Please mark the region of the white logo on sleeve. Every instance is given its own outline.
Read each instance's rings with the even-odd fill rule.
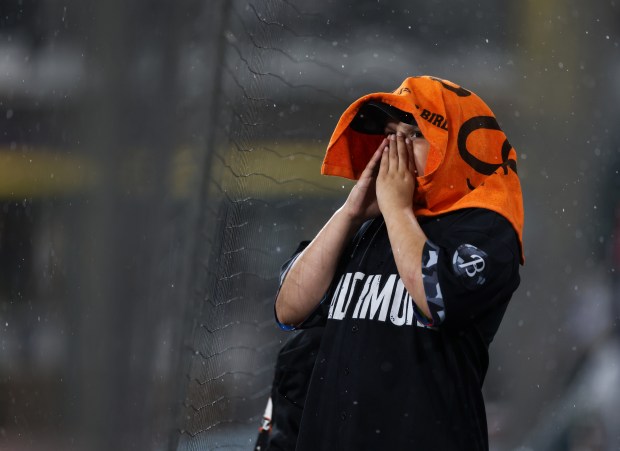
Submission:
[[[486,278],[487,260],[488,256],[485,252],[474,246],[469,244],[463,244],[457,248],[453,256],[452,263],[454,272],[464,283],[469,289],[482,285],[486,282]]]
[[[485,261],[480,255],[476,254],[471,255],[472,260],[468,262],[459,264],[458,266],[465,269],[466,273],[470,278],[476,275],[476,273],[481,272],[485,267]]]

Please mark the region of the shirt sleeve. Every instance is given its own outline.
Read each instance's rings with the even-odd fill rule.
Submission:
[[[439,233],[429,233],[429,238],[424,247],[422,261],[423,282],[431,317],[427,318],[418,311],[416,315],[418,320],[428,326],[457,325],[476,320],[495,306],[507,303],[519,284],[519,248],[516,234],[509,222],[500,215],[491,211],[482,209],[473,209],[458,213],[457,220],[447,221],[448,225],[439,227]]]

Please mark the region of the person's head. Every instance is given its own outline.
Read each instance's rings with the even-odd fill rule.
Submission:
[[[367,93],[350,104],[342,114],[331,136],[321,167],[321,174],[358,180],[385,136],[388,115],[396,122],[387,127],[388,132],[416,122],[425,138],[415,136],[417,156],[427,154],[419,144],[424,143],[428,151],[423,177],[418,177],[413,202],[414,214],[421,217],[433,217],[452,211],[468,208],[485,208],[504,215],[513,225],[521,241],[523,225],[523,206],[520,182],[517,172],[517,155],[488,105],[474,93],[450,81],[432,76],[408,76],[395,90]],[[381,121],[372,120],[382,117]]]
[[[376,101],[369,101],[363,105],[351,123],[351,128],[359,132],[373,135],[377,135],[381,134],[387,136],[400,132],[411,141],[413,147],[415,163],[418,176],[423,176],[430,147],[429,143],[424,137],[416,122],[411,114],[394,107],[385,103]]]

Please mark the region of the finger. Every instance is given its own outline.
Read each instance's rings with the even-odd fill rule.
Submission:
[[[398,159],[399,163],[398,168],[401,171],[408,170],[409,166],[408,160],[409,161],[406,143],[405,142],[405,137],[402,132],[398,132],[396,138]]]
[[[382,152],[381,153],[381,161],[379,171],[379,177],[384,176],[389,171],[390,163],[390,159],[389,157],[390,153],[389,148],[390,150],[389,139],[388,141],[383,148]]]
[[[366,175],[374,180],[378,173],[383,150],[382,146],[376,150],[371,159],[366,169],[369,173]]]
[[[377,151],[383,151],[385,147],[388,143],[388,139],[386,136],[382,141],[380,145],[378,146]]]
[[[398,157],[397,140],[396,135],[390,135],[389,154],[389,162],[390,164],[389,169],[392,171],[398,171],[399,165]]]
[[[388,144],[388,142],[387,138],[384,138],[379,146],[373,155],[371,161],[373,165],[378,166],[380,163],[382,156],[383,153],[385,149]]]
[[[407,166],[410,173],[413,174],[417,175],[413,150],[413,143],[411,139],[407,137],[405,140],[405,142],[407,150],[408,160],[408,164]]]

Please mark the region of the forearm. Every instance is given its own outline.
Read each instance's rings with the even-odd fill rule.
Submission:
[[[412,210],[408,209],[403,211],[383,212],[389,238],[398,272],[407,290],[418,308],[427,318],[431,318],[422,278],[422,254],[427,238],[420,226]]]
[[[300,255],[291,267],[282,284],[275,303],[276,314],[279,321],[284,324],[291,325],[297,325],[307,318],[318,305],[329,287],[337,268],[338,262],[343,251],[361,224],[359,220],[355,219],[349,215],[341,207],[330,219],[314,239]]]

